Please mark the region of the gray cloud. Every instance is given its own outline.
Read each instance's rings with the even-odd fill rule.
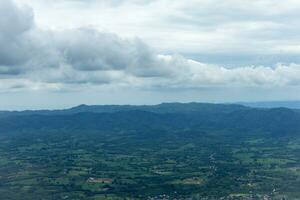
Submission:
[[[152,66],[159,65],[153,51],[148,46],[138,39],[127,40],[120,38],[116,35],[108,33],[102,33],[90,28],[84,28],[58,32],[48,32],[42,31],[34,27],[33,15],[30,9],[18,7],[11,2],[12,1],[1,1],[0,8],[2,16],[0,23],[0,38],[1,44],[0,51],[0,74],[12,75],[21,74],[26,74],[35,71],[63,68],[67,65],[71,66],[73,71],[122,70],[146,76],[159,75]],[[150,75],[149,73],[145,74],[135,68],[140,68],[153,73]]]
[[[2,16],[0,23],[0,38],[1,42],[0,51],[0,76],[1,90],[29,88],[35,90],[63,90],[73,88],[80,85],[88,85],[99,86],[108,85],[112,87],[153,88],[157,89],[166,88],[181,88],[240,87],[275,87],[300,86],[300,64],[277,65],[272,67],[254,66],[227,68],[217,65],[207,64],[188,59],[180,55],[160,55],[153,49],[141,40],[137,38],[133,39],[124,39],[115,34],[98,31],[92,28],[81,28],[58,31],[44,31],[35,26],[32,12],[29,8],[18,7],[11,1],[5,0],[0,2],[0,12]]]
[[[0,75],[6,75],[28,77],[37,81],[47,82],[88,83],[86,82],[101,83],[109,83],[110,79],[114,80],[116,76],[121,77],[114,71],[123,71],[118,74],[128,74],[128,76],[139,76],[144,77],[161,76],[166,75],[165,63],[158,59],[153,50],[139,39],[122,39],[115,34],[99,32],[91,28],[84,28],[68,30],[59,32],[47,31],[43,31],[34,26],[33,14],[30,9],[22,7],[17,7],[12,1],[4,0],[0,5],[0,10],[3,15],[0,25],[1,31],[0,36],[2,44],[0,48]],[[99,74],[96,78],[94,74]],[[99,73],[94,71],[102,71]]]
[[[32,28],[33,24],[33,15],[32,10],[27,7],[16,7],[16,5],[11,1],[10,1],[5,0],[0,2],[0,27],[1,31],[0,33],[2,37],[4,36],[14,38],[27,31]]]
[[[64,54],[67,63],[71,64],[75,68],[79,70],[109,70],[111,69],[116,70],[120,70],[128,68],[133,68],[138,66],[143,67],[143,65],[154,62],[153,53],[150,48],[138,39],[131,40],[127,40],[121,39],[117,36],[113,34],[105,33],[101,33],[92,29],[79,29],[77,30],[73,30],[63,33],[63,38],[60,45],[63,49]]]
[[[50,2],[46,0],[41,0],[39,1],[43,1],[47,3],[64,4],[76,6],[81,6],[79,7],[86,6],[92,6],[97,5],[113,7],[119,7],[121,6],[130,4],[131,5],[138,5],[142,6],[147,5],[156,1],[158,0],[100,0],[102,1],[96,0],[53,0]]]
[[[33,27],[33,15],[30,9],[26,8],[19,8],[14,5],[11,1],[0,1],[0,45],[1,43],[0,52],[0,72],[5,73],[17,73],[17,69],[13,67],[24,62],[28,59],[28,52],[30,48],[30,43],[27,39],[26,35],[29,30]]]
[[[244,65],[252,65],[253,56],[259,57],[279,54],[290,57],[289,62],[295,62],[292,58],[295,54],[299,54],[299,13],[300,5],[298,1],[292,0],[281,1],[265,0],[229,0],[225,1],[217,0],[190,0],[186,1],[178,0],[147,1],[123,0],[109,1],[103,0],[99,1],[95,0],[55,0],[51,1],[41,0],[15,0],[21,2],[25,2],[33,6],[37,14],[37,22],[40,27],[48,28],[49,27],[61,30],[67,27],[79,27],[91,24],[99,30],[106,30],[126,36],[138,36],[160,52],[167,53],[179,53],[186,56],[198,54],[198,58],[194,56],[198,61],[207,62],[213,56],[216,61],[211,63],[223,65],[226,61],[226,56],[230,54],[235,55],[236,64],[229,65],[238,67],[240,63]],[[277,61],[271,61],[260,64],[275,65]]]

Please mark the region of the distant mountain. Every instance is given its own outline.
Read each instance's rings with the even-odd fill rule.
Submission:
[[[176,113],[199,112],[219,112],[217,113],[229,112],[244,109],[248,109],[244,106],[235,104],[220,104],[198,103],[163,103],[156,105],[81,105],[69,109],[55,110],[37,110],[15,111],[0,111],[0,117],[9,116],[31,115],[35,114],[42,115],[67,115],[81,113],[85,112],[100,113],[111,113],[123,111],[131,111],[135,110],[152,112],[157,113]]]
[[[244,109],[247,107],[241,105],[233,104],[221,104],[199,103],[164,103],[156,105],[143,105],[139,106],[129,105],[93,105],[95,106],[81,105],[64,111],[67,113],[94,112],[99,113],[107,112],[109,113],[114,112],[127,111],[136,110],[152,112],[157,113],[178,113],[201,112],[218,112],[222,113],[225,112],[229,112]]]
[[[239,133],[261,132],[279,134],[296,134],[300,133],[300,113],[294,111],[290,109],[284,108],[265,109],[251,108],[239,105],[211,104],[189,103],[190,104],[170,103],[168,104],[161,104],[153,106],[90,106],[82,105],[71,109],[56,111],[37,111],[11,112],[0,120],[0,131],[5,132],[20,130],[85,130],[96,131],[102,130],[106,131],[117,130],[147,130],[151,129],[162,130],[184,130],[189,129],[193,130],[210,129],[228,131]]]
[[[238,105],[227,104],[179,103],[167,103],[151,106],[93,106],[81,105],[70,109],[49,111],[2,112],[0,120],[0,192],[2,199],[22,199],[21,195],[33,199],[95,199],[101,195],[101,200],[118,195],[121,199],[189,199],[190,194],[197,194],[196,199],[262,199],[276,188],[269,199],[282,199],[282,194],[292,194],[291,199],[299,196],[300,173],[297,171],[300,165],[300,111],[286,108],[254,108]],[[243,196],[231,196],[237,193]],[[279,193],[279,198],[272,198]],[[168,198],[164,194],[173,195]]]
[[[277,108],[281,107],[293,109],[300,109],[300,101],[263,101],[261,102],[241,102],[237,103],[239,104],[250,107],[263,108]]]

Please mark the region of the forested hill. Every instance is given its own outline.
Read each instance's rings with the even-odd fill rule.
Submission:
[[[221,199],[227,200],[246,199],[272,199],[276,200],[287,199],[298,199],[300,182],[300,112],[285,108],[252,108],[240,105],[191,103],[187,104],[170,103],[151,106],[89,106],[83,105],[65,110],[45,111],[2,112],[0,120],[0,199],[43,199],[47,200],[58,199],[85,199],[89,200],[102,199]]]
[[[27,115],[37,114],[46,115],[67,115],[85,112],[102,113],[111,113],[123,111],[129,111],[136,110],[152,112],[157,113],[178,113],[201,112],[229,112],[238,110],[247,109],[247,107],[241,105],[235,104],[220,104],[198,103],[163,103],[156,105],[85,105],[81,105],[71,108],[67,109],[55,110],[36,110],[14,111],[0,111],[0,116],[4,116]]]
[[[89,106],[83,105],[69,109],[64,110],[44,111],[1,112],[0,127],[0,131],[5,132],[20,130],[41,129],[46,130],[61,129],[68,130],[72,129],[83,130],[136,130],[155,129],[159,130],[202,129],[211,129],[238,132],[238,131],[253,132],[258,132],[260,131],[282,135],[283,134],[296,134],[300,132],[300,114],[296,111],[290,109],[284,108],[261,109],[229,104],[213,104],[191,103],[186,104],[176,103],[167,103],[151,106]]]

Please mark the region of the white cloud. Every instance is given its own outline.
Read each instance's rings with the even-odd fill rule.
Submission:
[[[63,30],[43,30],[34,22],[32,10],[26,7],[18,7],[9,0],[5,0],[0,3],[1,18],[0,23],[0,38],[1,42],[0,51],[0,91],[19,90],[25,89],[58,91],[75,90],[88,87],[112,87],[162,90],[160,89],[219,88],[243,88],[254,87],[259,88],[300,87],[300,64],[275,65],[270,67],[262,66],[251,66],[228,68],[218,64],[208,64],[185,58],[178,54],[165,55],[154,49],[138,38],[125,38],[113,33],[99,31],[94,28],[74,28]],[[215,23],[211,22],[209,26],[205,26],[199,37],[193,28],[188,28],[187,33],[181,30],[168,38],[166,43],[176,43],[175,36],[181,36],[176,40],[189,38],[188,42],[194,41],[196,46],[200,45],[208,51],[214,51],[218,48],[222,50],[222,45],[227,48],[231,48],[233,52],[243,51],[247,53],[258,47],[259,40],[252,46],[241,42],[250,40],[249,38],[262,38],[257,34],[270,35],[264,28],[273,29],[281,28],[278,22],[268,22],[269,16],[282,15],[295,9],[288,6],[281,9],[279,4],[274,7],[269,5],[269,1],[263,1],[256,5],[247,0],[246,4],[255,7],[250,9],[233,0],[226,3],[201,1],[191,1],[189,5],[178,0],[171,3],[167,1],[156,1],[145,4],[135,4],[123,2],[123,6],[115,8],[109,8],[121,10],[125,7],[129,9],[135,7],[146,7],[152,9],[153,13],[163,18],[170,12],[179,19],[184,20],[183,24],[173,24],[176,28],[199,23],[193,19],[206,20],[218,19]],[[258,9],[259,17],[253,16],[253,21],[258,18],[259,22],[249,22],[241,23],[239,19],[233,22],[235,17],[227,10],[233,5],[232,9],[239,11],[246,18],[255,13],[254,8]],[[262,51],[275,46],[269,39],[262,43],[266,46],[258,51]],[[208,10],[212,5],[218,5],[217,11],[226,15],[222,16],[217,15],[216,11]],[[162,6],[170,3],[169,9],[164,14]],[[200,6],[201,13],[192,8],[196,5]],[[287,51],[295,46],[283,45]],[[218,38],[212,44],[208,44],[212,38]],[[268,6],[271,10],[264,14]],[[145,13],[144,17],[153,15]],[[157,6],[159,11],[153,11]],[[164,18],[167,22],[170,18]],[[243,30],[242,34],[237,30]],[[295,1],[290,4],[297,4]],[[248,38],[244,40],[240,38]]]
[[[289,61],[293,62],[295,53],[294,49],[299,45],[299,19],[300,2],[295,0],[280,1],[264,0],[190,0],[186,1],[174,0],[131,1],[127,0],[119,1],[100,1],[90,0],[86,1],[58,0],[53,1],[37,0],[18,0],[33,6],[36,12],[38,25],[43,27],[56,29],[75,28],[87,25],[91,25],[102,31],[107,31],[116,33],[122,37],[133,37],[137,36],[141,38],[161,53],[171,52],[180,53],[186,55],[197,54],[196,56],[206,61],[208,56],[213,55],[218,64],[224,64],[224,56],[231,54],[236,55],[235,59],[241,63],[251,65],[253,61],[252,57],[262,55],[266,56],[284,54],[284,57],[289,57]],[[266,64],[274,64],[281,61],[276,58]]]

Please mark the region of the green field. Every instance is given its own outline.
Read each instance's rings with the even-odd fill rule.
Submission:
[[[242,110],[236,113],[236,107],[227,109],[222,114],[219,107],[215,110],[206,105],[196,114],[192,111],[170,114],[149,112],[91,113],[84,113],[68,115],[29,115],[8,117],[0,120],[0,200],[51,200],[68,199],[72,200],[123,199],[256,199],[300,199],[300,125],[300,115],[288,110],[257,110],[237,107]]]
[[[212,197],[242,198],[267,195],[271,198],[279,198],[284,197],[294,199],[300,196],[300,141],[293,138],[262,138],[255,140],[257,136],[236,138],[229,134],[224,134],[216,138],[214,134],[199,132],[189,132],[190,137],[185,137],[185,132],[180,132],[164,134],[157,132],[147,136],[147,140],[140,136],[144,133],[137,134],[115,133],[110,138],[111,133],[74,132],[70,133],[57,132],[47,133],[25,133],[21,136],[1,138],[0,147],[0,180],[1,184],[0,191],[1,199],[125,199],[147,199],[151,197],[163,198],[158,195],[167,195],[170,199],[174,197],[189,198]]]

